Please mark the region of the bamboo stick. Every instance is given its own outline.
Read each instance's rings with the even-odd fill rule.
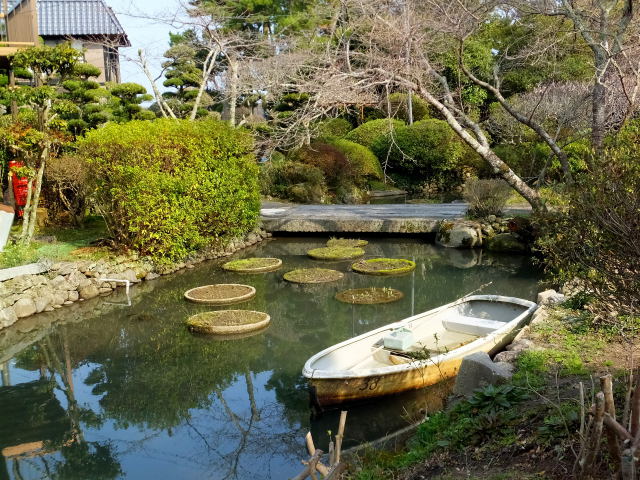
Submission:
[[[346,423],[347,411],[341,411],[340,419],[339,422],[338,433],[335,438],[336,439],[335,454],[335,463],[340,463],[340,459],[342,443]]]
[[[309,454],[313,456],[316,452],[316,450],[312,436],[311,432],[308,432],[305,438],[307,449]],[[329,468],[319,461],[317,462],[316,468],[321,474],[326,476],[329,472]]]
[[[603,419],[603,423],[613,432],[614,432],[619,439],[623,441],[632,440],[630,433],[619,423],[606,412]]]
[[[596,401],[594,417],[592,437],[587,450],[584,463],[582,467],[581,472],[583,478],[591,471],[596,457],[599,450],[604,418],[605,400],[603,392],[598,392],[595,399]]]
[[[611,459],[613,463],[615,477],[619,479],[620,473],[620,460],[621,454],[617,436],[618,434],[613,428],[616,416],[611,373],[600,377],[601,388],[604,395],[605,407],[605,418],[602,420],[609,420],[609,422],[605,422],[608,428],[606,429],[607,445]]]
[[[316,451],[307,463],[305,469],[299,474],[290,480],[304,480],[309,476],[315,477],[316,466],[323,452],[320,450],[316,450]]]
[[[639,434],[640,430],[640,381],[638,381],[635,389],[633,395],[632,402],[630,424],[631,422],[630,434],[635,438]]]

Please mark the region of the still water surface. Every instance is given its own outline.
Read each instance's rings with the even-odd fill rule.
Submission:
[[[0,480],[53,478],[74,479],[286,479],[298,473],[305,455],[304,434],[311,429],[318,447],[326,449],[328,430],[337,431],[338,411],[312,417],[301,369],[306,359],[318,350],[371,329],[451,301],[492,281],[482,292],[534,299],[538,274],[527,258],[441,248],[414,238],[371,238],[366,255],[415,259],[418,268],[410,275],[390,278],[368,277],[349,272],[349,262],[322,263],[306,258],[305,251],[324,245],[326,238],[278,238],[242,252],[241,256],[274,256],[284,259],[281,271],[253,276],[221,271],[219,262],[208,262],[185,272],[133,287],[131,306],[122,292],[21,321],[0,334],[0,363],[3,367],[0,396]],[[222,341],[190,334],[183,325],[187,317],[209,308],[182,300],[186,289],[209,283],[246,283],[257,288],[257,297],[239,307],[269,312],[273,322],[265,332],[248,338]],[[447,389],[442,386],[348,408],[345,448],[372,440],[405,426],[440,406]],[[405,292],[400,302],[378,306],[346,305],[332,298],[340,289],[387,285]],[[346,272],[341,282],[307,287],[285,283],[281,274],[296,267],[327,266]]]

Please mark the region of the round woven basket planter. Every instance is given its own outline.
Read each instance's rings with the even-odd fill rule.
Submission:
[[[204,312],[191,316],[186,322],[190,331],[203,334],[223,335],[227,336],[244,334],[263,329],[269,325],[270,321],[270,317],[267,313],[247,310],[222,310],[218,311]]]
[[[256,289],[251,286],[239,284],[217,284],[198,287],[188,290],[184,295],[187,300],[198,303],[213,305],[228,305],[246,301],[254,297],[256,293]]]
[[[224,270],[241,273],[262,273],[274,271],[278,269],[282,266],[282,260],[277,258],[254,258],[250,258],[231,261],[221,265]]]
[[[319,268],[312,268],[308,269],[298,269],[285,273],[283,278],[287,281],[295,283],[310,284],[314,284],[330,282],[339,280],[345,277],[343,273],[335,270]]]
[[[370,288],[354,289],[347,290],[337,293],[335,297],[339,301],[352,304],[381,304],[394,302],[399,300],[405,296],[401,291],[395,289],[384,287],[385,288],[371,287]]]
[[[360,260],[352,265],[352,270],[362,274],[377,275],[381,276],[386,275],[398,275],[410,272],[414,270],[416,266],[415,262],[409,260],[403,259],[375,258],[377,259]]]
[[[327,241],[326,246],[329,247],[363,247],[368,245],[368,241],[359,239],[332,238]]]
[[[319,260],[348,260],[357,258],[362,256],[366,253],[362,248],[354,247],[325,247],[309,250],[307,253],[310,257]]]

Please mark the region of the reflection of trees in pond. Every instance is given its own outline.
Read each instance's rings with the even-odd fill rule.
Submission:
[[[27,349],[16,358],[16,364],[27,370],[39,371],[40,380],[16,386],[0,388],[0,409],[3,413],[2,420],[13,422],[13,438],[1,435],[5,442],[15,443],[21,440],[22,444],[3,450],[3,454],[12,451],[17,454],[13,460],[14,478],[22,478],[21,466],[32,472],[43,472],[43,478],[62,479],[113,479],[123,474],[111,442],[89,442],[84,439],[82,424],[95,427],[102,424],[102,419],[89,409],[78,404],[74,390],[71,353],[64,329],[60,329],[57,335],[51,336]],[[66,401],[66,412],[54,394],[55,387],[64,394]],[[18,407],[19,415],[3,415]],[[45,458],[51,452],[59,452],[59,457]],[[7,405],[3,405],[3,399],[8,400]],[[0,431],[5,430],[0,424]]]

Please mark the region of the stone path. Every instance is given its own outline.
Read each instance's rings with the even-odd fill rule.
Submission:
[[[384,204],[362,205],[301,205],[272,202],[264,202],[261,212],[263,227],[270,232],[325,232],[329,233],[352,232],[423,233],[437,232],[440,221],[463,218],[467,207],[467,203],[429,204]]]

